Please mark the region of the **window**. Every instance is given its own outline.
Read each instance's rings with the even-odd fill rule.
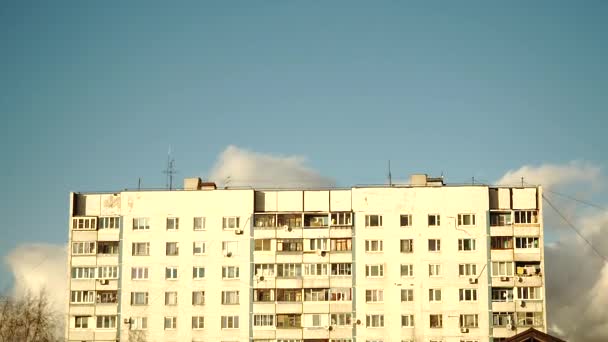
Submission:
[[[223,217],[222,222],[222,226],[224,230],[229,229],[236,229],[240,227],[239,223],[240,219],[239,217],[234,216],[232,217]]]
[[[259,277],[262,276],[267,276],[271,277],[275,275],[274,264],[255,264],[254,269],[254,274]]]
[[[491,249],[512,249],[513,247],[513,238],[509,236],[494,236],[492,237],[491,238]]]
[[[277,324],[277,328],[301,328],[301,315],[299,314],[277,314],[276,318]]]
[[[352,273],[352,264],[350,263],[332,263],[331,266],[331,274],[335,276],[350,276]]]
[[[513,288],[508,288],[492,287],[491,291],[492,301],[495,302],[512,302],[513,300]]]
[[[514,320],[513,321],[514,313],[512,312],[493,312],[492,315],[492,325],[495,326],[505,326],[508,324],[513,324]]]
[[[539,287],[518,287],[517,290],[517,298],[521,300],[538,300],[542,299],[541,296],[541,288]]]
[[[476,314],[461,314],[460,317],[460,327],[463,328],[477,328],[478,326],[478,315]]]
[[[429,264],[429,276],[432,277],[436,277],[441,276],[441,265],[439,264]]]
[[[131,317],[130,324],[130,330],[146,330],[147,328],[147,317]]]
[[[328,218],[327,214],[323,215],[317,214],[305,214],[304,217],[304,225],[305,227],[316,228],[327,228],[329,224]]]
[[[131,270],[131,279],[134,280],[143,280],[148,279],[149,275],[148,267],[132,267]]]
[[[238,329],[239,327],[239,316],[221,316],[221,328],[224,329]]]
[[[515,219],[515,223],[518,224],[534,224],[538,223],[538,219],[537,214],[539,213],[535,210],[519,210],[514,212]]]
[[[368,227],[382,227],[382,216],[380,215],[366,215],[365,218],[365,226]]]
[[[281,227],[285,226],[290,227],[301,227],[302,225],[302,215],[300,214],[279,214],[278,217],[278,226]]]
[[[167,242],[166,245],[166,255],[169,256],[175,256],[179,255],[179,243],[177,242]]]
[[[382,277],[384,276],[383,271],[383,265],[381,264],[377,265],[366,265],[366,277]]]
[[[441,302],[441,289],[429,289],[429,302]]]
[[[302,291],[299,289],[277,289],[277,301],[282,302],[302,302]]]
[[[400,242],[400,252],[403,253],[413,253],[414,246],[413,243],[413,239],[401,239]]]
[[[441,250],[440,239],[429,239],[428,242],[428,250],[434,252],[438,252]]]
[[[254,299],[253,297],[254,302],[273,302],[274,300],[274,290],[272,289],[254,289]]]
[[[304,275],[307,276],[324,276],[328,275],[328,264],[305,264],[303,265],[304,269]]]
[[[475,239],[459,239],[458,242],[458,250],[461,251],[472,251],[476,250],[476,243]]]
[[[179,218],[171,217],[166,219],[166,229],[168,230],[172,230],[174,231],[179,229]]]
[[[402,277],[412,277],[414,274],[413,270],[414,266],[413,264],[401,264],[400,267],[401,272],[400,272]]]
[[[223,266],[222,269],[222,278],[225,279],[235,279],[239,278],[239,267],[237,266]]]
[[[271,239],[255,239],[254,248],[255,251],[271,251]]]
[[[95,303],[95,291],[71,291],[71,296],[70,303],[75,304],[91,304]]]
[[[520,326],[542,326],[543,324],[543,313],[541,312],[517,312],[517,325]]]
[[[413,327],[414,325],[414,315],[410,314],[406,315],[402,315],[401,318],[401,326],[404,327]]]
[[[88,327],[89,316],[75,316],[75,326],[73,326],[77,329],[87,329]]]
[[[132,243],[132,255],[135,256],[148,256],[150,251],[150,243],[148,242],[136,242]]]
[[[117,279],[118,277],[118,267],[116,266],[99,266],[97,270],[97,278],[100,279]]]
[[[71,271],[71,275],[72,279],[95,279],[95,267],[72,267]]]
[[[239,291],[222,291],[221,299],[221,303],[224,305],[234,305],[239,304]]]
[[[148,297],[148,292],[131,292],[131,305],[148,305],[149,295]]]
[[[165,292],[165,305],[170,306],[176,305],[178,304],[177,297],[177,292]]]
[[[475,214],[458,214],[458,225],[461,226],[474,226],[475,224]]]
[[[176,266],[172,266],[170,267],[166,267],[165,270],[165,279],[172,280],[174,280],[178,278],[178,269]]]
[[[254,327],[274,327],[274,315],[270,314],[254,314],[253,317],[253,323]]]
[[[193,230],[198,231],[203,230],[206,228],[205,225],[205,217],[194,217],[193,222]]]
[[[222,244],[222,251],[225,256],[233,256],[238,254],[238,241],[223,241]]]
[[[192,305],[197,306],[204,305],[205,303],[205,292],[203,291],[193,291],[192,294]]]
[[[428,215],[428,226],[440,226],[440,215],[438,214],[432,214]]]
[[[369,290],[366,290],[366,302],[383,302],[383,290],[381,289],[373,289]]]
[[[101,329],[115,329],[116,327],[116,316],[108,316],[102,315],[104,316],[97,316],[96,324],[96,328]]]
[[[164,328],[165,330],[169,330],[176,329],[177,327],[177,317],[171,316],[167,317],[164,317]]]
[[[472,302],[477,301],[477,289],[473,289],[469,288],[470,289],[459,289],[459,300],[462,302]]]
[[[384,327],[384,315],[380,314],[373,314],[369,315],[366,315],[366,327]]]
[[[278,240],[277,243],[277,251],[280,252],[299,252],[303,251],[303,243],[302,239],[286,239],[284,240]]]
[[[340,326],[350,326],[352,323],[352,314],[350,313],[336,313],[330,315],[330,319],[331,325]]]
[[[476,270],[476,264],[459,264],[459,276],[475,276],[477,275]]]
[[[328,239],[310,239],[309,242],[309,250],[313,251],[317,250],[321,250],[324,251],[329,250],[329,246]]]
[[[514,276],[513,275],[513,262],[500,261],[500,262],[496,261],[492,261],[492,277]]]
[[[277,264],[277,276],[280,277],[288,278],[299,277],[301,276],[301,264]]]
[[[382,252],[383,250],[383,241],[381,240],[366,240],[365,243],[365,251],[368,252]]]
[[[133,221],[133,230],[149,230],[150,228],[149,222],[149,218],[145,217],[147,218],[134,218]]]
[[[202,316],[193,316],[192,319],[192,329],[203,329],[204,327],[204,317]]]
[[[205,242],[201,241],[197,241],[193,242],[193,255],[204,255],[206,252],[206,246]]]
[[[205,277],[205,267],[198,266],[194,266],[193,269],[193,279],[197,280],[204,279]]]
[[[88,255],[95,254],[96,252],[96,243],[93,241],[87,241],[83,242],[73,242],[72,245],[72,254],[75,255]]]
[[[77,230],[95,230],[97,229],[97,225],[96,218],[94,217],[83,217],[79,218],[73,218],[72,221],[72,229]]]
[[[350,288],[333,288],[331,289],[330,290],[330,300],[333,301],[352,301],[352,289]]]
[[[443,324],[442,314],[432,314],[428,317],[430,317],[430,328],[442,328]]]
[[[98,223],[99,221],[99,229],[119,229],[120,227],[120,217],[100,217]]]
[[[97,253],[100,254],[113,255],[117,255],[119,252],[119,242],[117,241],[98,241],[97,244]]]
[[[350,212],[339,212],[337,213],[332,213],[331,216],[331,225],[334,226],[348,226],[352,225],[352,213]]]
[[[341,239],[331,239],[330,242],[331,247],[330,245],[332,251],[351,251],[352,249],[352,239],[348,238],[343,238]]]
[[[412,215],[406,214],[408,215],[400,215],[400,226],[403,227],[407,227],[412,226]]]
[[[414,300],[413,289],[401,289],[401,301],[404,302],[411,302]]]
[[[97,303],[101,304],[112,303],[117,303],[118,301],[117,291],[97,291],[96,302]]]
[[[492,212],[491,214],[490,212],[490,225],[493,226],[507,226],[512,224],[511,213],[496,213]]]
[[[329,299],[329,289],[327,288],[306,288],[308,289],[304,289],[304,300],[307,301],[317,301],[315,302],[324,301],[328,301]]]
[[[537,237],[516,237],[515,240],[515,248],[520,249],[535,249],[539,248],[539,238]]]

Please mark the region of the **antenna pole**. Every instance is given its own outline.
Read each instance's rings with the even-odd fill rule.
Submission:
[[[167,168],[163,171],[167,176],[167,188],[170,190],[174,189],[173,188],[173,177],[177,172],[174,167],[175,165],[175,160],[172,158],[171,153],[171,148],[169,148],[167,163]]]
[[[392,186],[392,180],[391,167],[391,163],[389,159],[388,161],[388,176],[389,186]]]

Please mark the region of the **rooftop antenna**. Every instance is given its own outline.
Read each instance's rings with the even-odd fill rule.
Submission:
[[[521,177],[521,186],[523,189],[524,185],[524,177]]]
[[[388,161],[388,176],[389,186],[392,186],[392,180],[391,167],[391,163],[389,159]]]
[[[173,177],[177,172],[174,167],[175,165],[175,160],[172,158],[171,153],[171,147],[169,147],[168,154],[167,164],[167,168],[162,172],[167,175],[167,185],[166,185],[169,190],[173,190]]]

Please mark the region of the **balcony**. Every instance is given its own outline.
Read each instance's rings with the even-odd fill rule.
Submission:
[[[495,312],[511,312],[515,311],[515,303],[511,300],[512,301],[507,301],[499,302],[493,301],[492,304],[492,311]]]

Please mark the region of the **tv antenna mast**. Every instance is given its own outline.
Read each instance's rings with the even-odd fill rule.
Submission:
[[[173,190],[173,177],[177,172],[175,169],[175,160],[172,158],[171,153],[171,148],[169,147],[167,162],[167,168],[162,172],[167,175],[166,186],[169,190]]]
[[[392,186],[392,180],[391,167],[391,163],[389,159],[388,161],[388,178],[389,186]]]

